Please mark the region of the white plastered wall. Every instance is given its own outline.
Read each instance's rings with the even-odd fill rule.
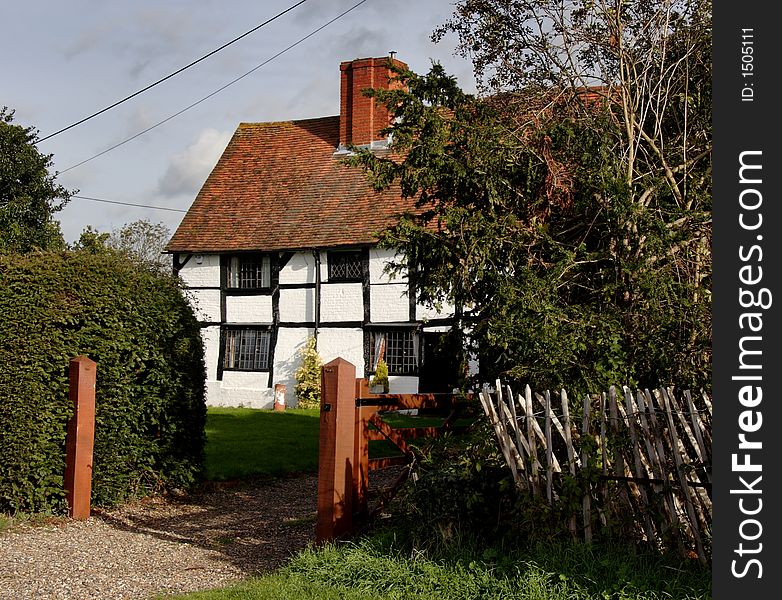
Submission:
[[[190,289],[188,293],[201,321],[209,325],[202,330],[206,353],[208,404],[215,406],[244,406],[258,408],[272,408],[274,403],[274,383],[286,385],[286,405],[295,406],[295,372],[300,362],[298,351],[314,331],[311,327],[279,327],[277,334],[271,385],[268,373],[224,372],[222,381],[217,381],[220,335],[220,258],[216,253],[192,256],[180,271],[180,277]],[[372,248],[369,259],[370,293],[370,320],[374,323],[408,322],[409,318],[408,286],[406,277],[392,278],[383,270],[387,260],[400,258],[388,249]],[[321,323],[364,321],[363,286],[359,283],[328,283],[327,253],[323,251],[321,265]],[[356,365],[357,378],[364,375],[364,334],[362,328],[344,327],[321,327],[318,339],[318,350],[324,364],[339,356]],[[230,296],[226,297],[226,321],[232,324],[273,322],[271,295]],[[287,288],[280,289],[280,321],[294,323],[313,323],[315,316],[315,291],[313,287]],[[281,285],[315,284],[315,258],[310,251],[295,253],[280,270],[279,279]],[[415,393],[418,388],[418,377],[390,376],[391,393]],[[452,307],[444,307],[442,314],[418,305],[416,319],[433,319],[452,315]]]
[[[341,357],[356,366],[357,377],[362,377],[364,372],[364,337],[362,328],[341,328],[324,328],[319,331],[318,342],[318,351],[325,365],[336,358]]]
[[[277,343],[275,351],[275,359],[273,373],[273,384],[285,384],[285,403],[287,407],[294,407],[297,403],[295,391],[295,373],[301,365],[300,349],[304,347],[307,339],[315,330],[307,328],[295,328],[281,327],[278,331]]]
[[[221,295],[219,289],[189,289],[187,292],[187,297],[195,313],[198,320],[203,323],[220,323],[220,305]]]
[[[372,323],[405,322],[409,320],[409,300],[406,294],[408,288],[407,284],[370,284],[370,319]]]
[[[279,300],[280,322],[288,322],[296,323],[309,322],[313,322],[315,317],[315,292],[314,288],[296,288],[292,289],[281,289]]]
[[[265,372],[224,371],[222,381],[207,381],[208,399],[208,406],[241,406],[249,408],[271,408],[274,402],[273,389],[268,387],[269,374]]]
[[[284,266],[280,269],[279,278],[279,283],[283,285],[294,284],[314,283],[315,279],[315,260],[312,252],[296,252]]]
[[[369,265],[370,284],[385,284],[389,283],[398,284],[406,284],[407,278],[403,276],[397,276],[392,279],[390,274],[385,273],[385,268],[389,261],[400,261],[403,257],[398,253],[390,249],[376,248],[370,248]]]
[[[363,321],[363,291],[361,283],[330,283],[321,286],[321,321],[325,323],[330,322]]]
[[[190,257],[184,266],[180,269],[179,276],[187,286],[191,288],[202,287],[220,287],[220,257],[216,254],[195,254]],[[180,255],[180,259],[184,259],[187,255]]]

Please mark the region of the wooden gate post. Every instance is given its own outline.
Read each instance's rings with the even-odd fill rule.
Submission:
[[[65,482],[66,498],[69,508],[69,516],[75,519],[84,520],[89,519],[93,455],[95,410],[96,363],[85,356],[79,356],[69,361],[69,399],[73,403],[74,413],[68,424],[66,443],[66,463]]]
[[[353,506],[354,484],[353,480],[355,393],[355,366],[340,357],[322,366],[319,457],[316,544],[321,544],[351,531],[353,527]]]
[[[367,408],[356,406],[354,420],[354,461],[353,470],[354,492],[353,500],[354,506],[354,513],[360,521],[365,521],[368,515],[368,480],[369,466],[368,443],[368,432],[369,424],[367,420]],[[356,379],[355,394],[356,399],[369,397],[368,381],[363,378]]]

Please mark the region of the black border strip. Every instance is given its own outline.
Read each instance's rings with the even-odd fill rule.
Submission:
[[[321,330],[329,328],[347,328],[362,329],[364,324],[360,321],[339,321],[335,322],[331,322],[319,323],[318,327]],[[282,322],[277,323],[279,327],[292,328],[304,328],[315,329],[315,321],[301,321],[303,322],[288,321]]]
[[[282,283],[278,285],[279,290],[308,289],[312,289],[316,288],[316,283],[298,283],[282,284]]]
[[[774,2],[714,2],[713,18],[713,115],[714,137],[713,166],[713,347],[712,384],[714,403],[713,428],[714,513],[713,518],[713,599],[724,600],[739,598],[776,598],[779,594],[778,558],[776,552],[782,529],[779,509],[782,496],[776,472],[781,449],[777,429],[782,413],[774,378],[779,365],[780,316],[776,306],[761,307],[761,289],[780,294],[778,269],[772,267],[782,252],[782,237],[776,232],[780,221],[780,178],[782,159],[779,140],[778,77],[779,35]],[[741,317],[755,312],[763,325],[752,330]],[[741,364],[746,360],[760,366],[749,372]],[[757,354],[748,360],[744,342]],[[762,223],[754,230],[747,223],[754,225],[762,214]],[[757,168],[741,170],[742,161]],[[756,447],[742,446],[742,437]]]
[[[272,303],[272,322],[269,353],[269,370],[268,387],[272,389],[274,375],[275,353],[278,338],[278,334],[280,319],[280,297],[279,278],[281,267],[281,263],[276,256],[273,255],[270,260],[271,275]]]

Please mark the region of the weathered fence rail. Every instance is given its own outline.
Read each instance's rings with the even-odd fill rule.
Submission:
[[[528,385],[521,395],[497,381],[495,391],[480,392],[481,404],[495,431],[500,448],[518,487],[553,504],[561,494],[572,493],[573,486],[562,485],[567,478],[575,481],[581,497],[580,509],[569,516],[568,527],[575,538],[580,530],[585,540],[590,541],[596,529],[616,527],[618,522],[629,523],[637,536],[654,544],[673,539],[683,554],[696,553],[699,560],[707,562],[712,518],[711,485],[711,400],[704,394],[694,399],[688,390],[677,396],[670,387],[652,391],[609,388],[608,393],[584,397],[583,402],[571,405],[565,389],[555,396],[548,391],[533,394]],[[580,412],[580,425],[571,415]]]

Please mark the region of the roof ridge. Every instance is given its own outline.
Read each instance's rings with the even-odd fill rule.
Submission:
[[[329,115],[325,116],[300,119],[294,119],[275,121],[254,121],[240,122],[237,128],[243,128],[267,126],[307,123],[331,119],[339,119],[340,115]]]

